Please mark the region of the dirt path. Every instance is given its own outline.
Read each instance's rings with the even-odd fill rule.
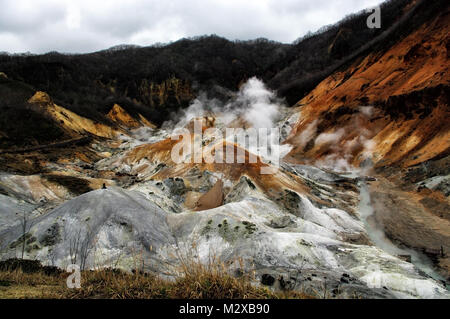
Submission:
[[[0,150],[0,154],[8,153],[12,154],[19,153],[31,152],[36,151],[52,148],[59,148],[69,146],[71,145],[82,144],[90,142],[93,139],[90,137],[85,137],[87,136],[79,138],[73,139],[72,139],[60,142],[45,145],[41,145],[33,147],[20,149],[10,150]]]

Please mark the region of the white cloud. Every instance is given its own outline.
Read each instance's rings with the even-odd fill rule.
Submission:
[[[39,53],[57,50],[65,52],[88,52],[98,50],[125,43],[143,45],[150,45],[156,42],[170,42],[180,38],[208,34],[216,34],[232,40],[238,39],[245,40],[263,37],[282,42],[289,43],[310,31],[314,31],[325,25],[335,23],[348,14],[379,4],[383,0],[251,0],[247,1],[235,0],[193,0],[189,1],[179,0],[164,1],[148,0],[112,0],[106,1],[84,0],[0,0],[0,51],[19,52],[27,51]]]
[[[66,19],[66,24],[68,29],[70,30],[79,29],[81,26],[81,13],[79,9],[80,8],[75,7],[71,6],[73,7],[68,7]]]

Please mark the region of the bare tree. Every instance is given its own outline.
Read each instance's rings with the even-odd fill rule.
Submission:
[[[55,266],[56,262],[56,254],[54,250],[55,249],[50,249],[47,255],[49,260],[48,266]]]
[[[79,255],[80,257],[80,268],[81,270],[85,270],[87,260],[90,253],[92,249],[92,245],[93,233],[89,230],[88,230],[84,239],[81,243]]]
[[[21,259],[23,259],[26,246],[26,242],[27,240],[26,236],[29,232],[31,228],[33,225],[33,221],[29,220],[29,218],[26,212],[24,211],[23,210],[22,215],[20,218],[20,223],[22,236],[20,237],[22,240]]]
[[[3,250],[2,246],[3,242],[3,238],[1,236],[0,239],[0,261],[1,259],[3,254]]]
[[[79,248],[81,235],[81,230],[80,228],[78,232],[75,236],[71,236],[68,240],[69,244],[69,254],[71,261],[72,264],[76,264],[77,261]]]
[[[93,238],[93,233],[88,229],[84,233],[81,228],[80,228],[76,234],[71,236],[68,238],[69,246],[69,253],[72,264],[77,264],[78,260],[81,271],[85,269],[87,260],[92,249],[91,243]]]

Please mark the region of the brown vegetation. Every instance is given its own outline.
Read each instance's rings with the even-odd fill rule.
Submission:
[[[291,291],[279,292],[273,292],[267,288],[254,285],[249,275],[243,275],[238,278],[229,275],[225,270],[223,265],[219,263],[207,265],[191,262],[182,267],[180,276],[174,280],[163,279],[155,275],[140,272],[128,273],[113,269],[107,269],[81,272],[81,289],[67,289],[66,280],[69,274],[55,272],[47,275],[43,269],[35,272],[25,272],[22,268],[8,271],[0,270],[0,298],[40,298],[63,299],[88,299],[92,298],[115,299],[230,299],[277,299],[281,298],[298,299],[307,299],[312,297],[301,293]]]

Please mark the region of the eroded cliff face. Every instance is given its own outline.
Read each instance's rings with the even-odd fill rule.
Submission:
[[[376,166],[398,165],[402,167],[409,167],[440,156],[448,155],[450,144],[450,113],[448,97],[450,77],[449,73],[448,54],[449,45],[448,34],[450,32],[448,10],[396,44],[385,52],[371,54],[356,61],[343,71],[337,72],[326,79],[297,104],[300,114],[299,120],[291,134],[289,140],[295,147],[290,155],[296,160],[336,161],[341,159],[358,168],[369,156]],[[362,135],[364,140],[354,140]],[[326,156],[341,154],[332,158]]]
[[[116,80],[112,80],[107,83],[104,83],[98,80],[98,83],[101,87],[106,88],[112,93],[122,95],[134,99],[135,102],[140,103],[152,108],[169,108],[178,109],[181,107],[186,107],[195,97],[195,93],[189,81],[176,78],[177,77],[170,77],[161,82],[157,82],[146,79],[137,80],[133,79],[128,85],[125,83],[120,83]]]
[[[187,106],[192,101],[195,96],[190,84],[186,81],[175,78],[170,78],[160,83],[156,83],[145,80],[142,80],[138,89],[140,97],[144,103],[153,107],[174,106],[180,107]]]
[[[115,136],[118,132],[111,127],[80,116],[79,115],[60,106],[56,105],[48,94],[44,92],[39,91],[27,101],[30,105],[36,109],[52,118],[55,122],[60,124],[71,136],[78,137],[85,133],[89,133],[95,135],[95,136],[111,138]]]
[[[450,249],[449,194],[449,170],[448,159],[450,154],[449,61],[449,13],[448,8],[433,20],[428,22],[408,36],[382,52],[375,52],[359,58],[347,67],[328,77],[296,105],[300,116],[287,141],[294,146],[286,160],[295,163],[304,163],[339,171],[358,171],[376,176],[377,181],[369,184],[370,204],[373,208],[374,225],[383,232],[386,237],[400,247],[412,248],[429,256],[437,266],[444,279],[449,277],[450,259],[447,253]]]
[[[136,119],[133,117],[125,110],[118,104],[115,104],[106,116],[109,119],[120,127],[124,129],[135,129],[144,126],[155,128],[155,125],[146,119],[142,114],[138,114]]]
[[[97,122],[79,115],[63,107],[56,105],[48,94],[44,92],[38,91],[27,101],[35,110],[44,114],[51,118],[69,134],[74,137],[79,137],[88,134],[98,137],[109,138],[113,138],[129,129],[135,129],[144,126],[154,128],[156,127],[142,115],[138,114],[136,118],[132,117],[129,113],[118,104],[114,104],[106,116],[107,119],[111,121],[111,125]]]
[[[48,122],[47,127],[56,128],[63,133],[53,138],[51,136],[43,142],[36,141],[24,145],[20,144],[0,150],[1,155],[0,162],[0,171],[22,174],[42,174],[47,173],[52,174],[59,171],[55,166],[71,163],[83,163],[81,167],[66,167],[68,177],[78,178],[82,170],[100,159],[111,156],[110,152],[114,149],[118,136],[124,136],[130,130],[144,129],[152,130],[156,127],[140,113],[133,117],[123,108],[115,103],[106,115],[103,123],[81,116],[55,103],[50,95],[42,91],[38,91],[26,100],[25,110],[33,111]],[[17,122],[17,129],[23,131],[26,136],[27,131],[33,132],[37,130],[32,127],[22,126],[22,122]],[[96,185],[102,184],[104,180],[95,181],[91,180],[88,184],[92,182]],[[37,122],[29,124],[39,126],[41,122]],[[95,147],[96,144],[104,144],[101,148]],[[32,137],[33,133],[28,133]]]

